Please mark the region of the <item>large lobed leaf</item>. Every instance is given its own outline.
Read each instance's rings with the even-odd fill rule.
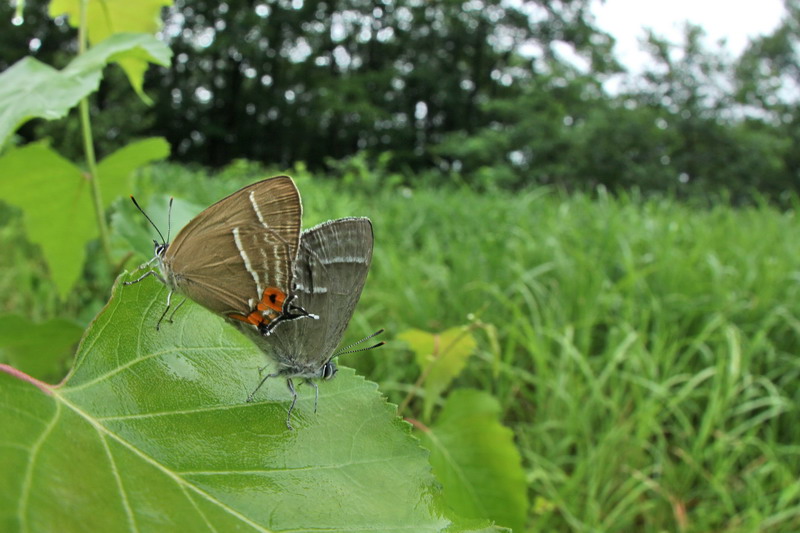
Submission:
[[[79,168],[41,142],[11,150],[0,158],[0,199],[18,207],[23,211],[26,229],[29,239],[40,246],[60,296],[65,297],[79,277],[84,262],[86,242],[97,236],[97,229],[88,182]],[[135,142],[111,154],[99,164],[99,181],[104,207],[129,188],[128,177],[139,165],[168,156],[169,145],[162,138],[151,138]]]
[[[9,136],[26,121],[37,117],[52,120],[62,118],[83,98],[97,90],[102,77],[102,69],[111,62],[118,62],[132,59],[145,65],[150,62],[165,66],[169,64],[171,49],[151,35],[141,34],[117,34],[107,39],[75,59],[61,71],[55,69],[31,57],[22,59],[0,74],[0,147],[4,144]],[[141,80],[130,80],[135,85],[141,86]],[[142,68],[140,77],[145,73]]]
[[[243,337],[219,319],[188,301],[174,321],[155,331],[155,323],[163,309],[166,291],[151,279],[132,286],[116,285],[111,301],[91,325],[81,343],[74,368],[62,386],[53,387],[0,372],[0,530],[61,531],[247,531],[439,531],[449,524],[437,511],[436,485],[425,452],[373,385],[343,368],[335,379],[320,384],[319,411],[314,413],[313,389],[303,386],[292,420],[294,432],[285,428],[289,395],[282,380],[269,380],[257,403],[243,402],[257,382],[265,357]]]
[[[131,195],[130,177],[133,172],[147,164],[168,157],[170,153],[170,146],[164,138],[154,137],[135,141],[117,150],[106,157],[99,164],[97,170],[100,180],[103,203],[103,207],[108,207],[117,197]]]
[[[52,150],[44,142],[28,144],[22,148],[12,150],[0,157],[0,199],[18,207],[23,211],[25,228],[29,239],[40,246],[54,282],[62,297],[66,295],[80,275],[85,255],[86,242],[96,236],[97,230],[93,213],[88,182],[79,168]]]
[[[172,0],[138,0],[133,2],[129,0],[89,0],[85,2],[81,0],[52,0],[49,6],[50,15],[54,18],[66,14],[72,27],[78,27],[81,19],[80,13],[82,2],[87,8],[87,21],[89,41],[94,45],[123,33],[148,34],[153,35],[162,28],[161,9],[172,4]],[[144,57],[128,56],[119,58],[118,62],[125,72],[132,86],[142,99],[149,103],[150,99],[144,93],[142,89],[144,73],[147,67],[148,59]]]
[[[67,75],[31,57],[24,57],[0,74],[0,147],[15,129],[28,120],[38,117],[53,120],[61,118],[85,96],[96,90],[100,79],[99,71],[95,76],[84,75]]]

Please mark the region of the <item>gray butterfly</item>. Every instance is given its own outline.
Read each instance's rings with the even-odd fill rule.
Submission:
[[[268,336],[261,335],[237,321],[230,321],[249,336],[265,354],[276,362],[277,368],[275,372],[266,376],[248,398],[251,402],[254,394],[268,378],[285,377],[292,399],[287,418],[287,426],[291,429],[291,413],[298,397],[292,378],[300,378],[315,388],[315,410],[319,391],[314,379],[331,379],[337,371],[333,358],[341,353],[333,353],[341,340],[359,299],[371,264],[373,245],[372,223],[366,218],[345,218],[324,223],[302,233],[300,251],[294,265],[294,282],[293,293],[299,306],[309,313],[318,316],[318,320],[296,320],[283,322]]]

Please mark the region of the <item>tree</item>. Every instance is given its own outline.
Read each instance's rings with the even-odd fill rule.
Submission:
[[[168,34],[177,58],[158,91],[156,129],[172,141],[180,158],[218,165],[240,156],[285,166],[302,159],[313,168],[323,165],[327,157],[340,158],[364,149],[375,154],[391,150],[396,168],[422,168],[432,163],[431,147],[452,131],[470,134],[487,125],[491,117],[482,107],[486,102],[522,93],[524,83],[535,75],[532,63],[518,61],[521,45],[538,46],[547,56],[556,42],[567,42],[599,65],[609,57],[598,52],[598,31],[586,22],[588,0],[574,0],[555,7],[544,1],[526,2],[517,8],[499,0],[421,2],[412,0],[379,3],[363,0],[286,2],[278,1],[256,2],[237,0],[228,2],[179,2],[169,16]]]
[[[785,0],[786,16],[772,34],[755,39],[741,57],[736,66],[737,101],[748,111],[750,126],[773,139],[772,144],[780,143],[781,149],[777,156],[783,166],[782,174],[760,183],[760,189],[765,189],[775,194],[788,190],[797,190],[800,185],[800,155],[796,150],[800,137],[800,102],[796,96],[800,80],[800,58],[797,51],[800,44],[800,2],[796,0]]]

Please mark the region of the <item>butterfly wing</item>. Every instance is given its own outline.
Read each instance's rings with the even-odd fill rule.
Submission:
[[[318,319],[305,318],[281,323],[269,337],[262,337],[258,344],[282,366],[282,371],[287,377],[298,376],[313,377],[329,359],[341,340],[361,294],[371,262],[373,247],[373,235],[371,222],[366,218],[346,218],[327,222],[306,231],[302,235],[300,249],[294,270],[295,282],[294,293],[297,297],[297,304],[309,312],[318,315]]]
[[[255,183],[224,198],[205,210],[182,229],[168,248],[163,261],[165,273],[179,291],[210,310],[224,315],[230,313],[246,313],[261,299],[265,289],[273,287],[288,295],[293,280],[292,265],[298,252],[302,209],[299,193],[290,177],[280,176]]]

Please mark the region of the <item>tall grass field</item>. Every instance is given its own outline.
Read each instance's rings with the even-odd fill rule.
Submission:
[[[694,209],[673,201],[560,195],[543,189],[516,194],[417,190],[406,195],[391,193],[365,198],[362,210],[376,220],[378,251],[362,308],[395,332],[412,326],[434,330],[466,322],[470,313],[497,329],[497,346],[486,343],[470,364],[462,382],[490,391],[502,402],[504,423],[513,429],[525,464],[532,506],[529,523],[532,531],[800,531],[800,430],[797,408],[800,392],[800,236],[794,212],[781,213],[767,207]],[[395,399],[394,385],[411,381],[402,352],[389,349],[368,364],[354,363]]]
[[[502,405],[502,423],[513,431],[528,482],[528,531],[800,531],[800,229],[795,210],[781,211],[765,205],[744,208],[693,206],[671,199],[556,192],[547,188],[479,193],[464,187],[406,188],[382,183],[380,179],[329,180],[295,172],[304,205],[304,227],[339,216],[369,216],[374,223],[376,244],[372,270],[345,340],[356,340],[383,326],[388,344],[380,349],[342,357],[339,362],[376,382],[392,403],[400,404],[419,375],[410,350],[395,338],[412,328],[436,332],[472,323],[479,344],[454,386],[479,388],[492,394]],[[88,319],[102,304],[73,301],[60,305],[40,277],[45,275],[34,247],[22,243],[20,220],[5,212],[0,242],[4,250],[0,283],[3,309],[41,318],[65,312]],[[206,178],[176,166],[155,167],[135,183],[136,195],[146,200],[174,195],[177,202],[205,207],[253,177]],[[125,198],[115,205],[123,223],[141,222]]]

